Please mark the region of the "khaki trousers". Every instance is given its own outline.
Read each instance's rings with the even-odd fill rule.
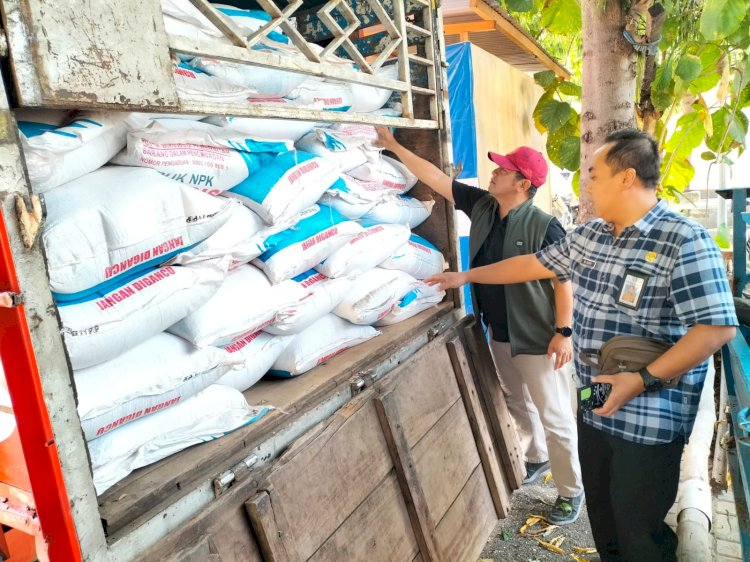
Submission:
[[[521,446],[527,462],[536,463],[549,460],[559,495],[567,497],[578,496],[583,490],[578,452],[576,420],[571,406],[572,398],[569,364],[558,370],[554,370],[552,359],[546,355],[521,355],[511,356],[510,343],[490,340],[490,347],[509,411],[515,423]]]

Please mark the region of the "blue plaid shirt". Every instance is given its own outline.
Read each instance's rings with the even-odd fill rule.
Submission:
[[[611,225],[599,219],[580,226],[557,243],[535,254],[541,263],[556,274],[561,281],[572,280],[574,296],[574,344],[577,370],[584,385],[591,384],[593,369],[579,361],[580,349],[598,349],[611,338],[618,335],[646,336],[675,343],[695,324],[731,326],[738,324],[722,257],[715,243],[703,227],[668,209],[665,201],[659,201],[644,217],[615,236]],[[707,360],[681,377],[677,387],[656,392],[644,392],[625,405],[610,418],[586,412],[582,417],[585,423],[628,441],[644,444],[668,443],[680,436],[688,437],[693,425],[708,365]],[[638,302],[622,296],[625,292],[626,271],[630,280],[643,279]],[[635,307],[623,305],[623,301],[634,303]]]

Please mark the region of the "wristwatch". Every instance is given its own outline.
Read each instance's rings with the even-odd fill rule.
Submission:
[[[650,392],[659,390],[663,389],[665,384],[672,381],[662,379],[655,377],[650,373],[646,367],[642,367],[638,372],[643,380],[645,389],[645,391]]]
[[[571,337],[573,332],[571,328],[567,326],[563,327],[556,327],[555,330],[556,333],[560,334],[565,337]]]

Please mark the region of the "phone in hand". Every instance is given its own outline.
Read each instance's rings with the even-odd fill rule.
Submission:
[[[577,391],[578,407],[579,411],[591,411],[604,405],[611,391],[612,385],[608,383],[593,383],[593,384],[581,387]]]

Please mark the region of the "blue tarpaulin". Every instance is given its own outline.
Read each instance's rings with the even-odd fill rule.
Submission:
[[[463,164],[463,168],[457,179],[478,178],[477,163],[476,129],[473,96],[473,76],[471,50],[471,44],[467,42],[450,45],[446,48],[447,60],[449,65],[447,69],[453,157],[455,165]]]

